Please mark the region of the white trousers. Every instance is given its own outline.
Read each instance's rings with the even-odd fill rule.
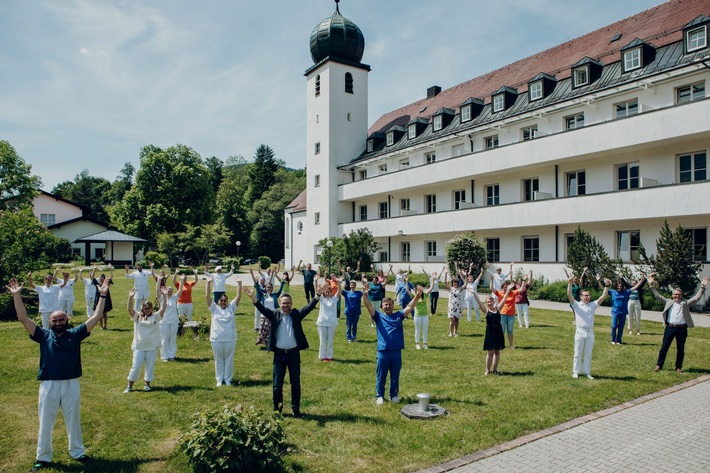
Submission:
[[[73,316],[73,306],[75,301],[76,300],[73,299],[69,300],[61,300],[60,303],[60,310],[64,311],[67,316],[69,317]]]
[[[159,327],[161,339],[161,358],[164,360],[172,359],[176,358],[178,323],[171,323],[169,324],[159,324]]]
[[[153,381],[155,364],[157,359],[157,350],[133,350],[133,360],[131,369],[128,376],[128,381],[135,382],[138,378],[142,365],[145,364],[144,381],[149,383]]]
[[[37,461],[51,462],[53,458],[52,437],[53,428],[56,421],[59,409],[61,407],[67,431],[69,447],[69,453],[72,458],[77,458],[85,453],[80,422],[80,391],[79,380],[77,378],[68,380],[57,380],[41,381],[39,391],[38,413],[39,417],[39,432],[37,446]]]
[[[93,307],[95,300],[95,296],[90,296],[92,297],[85,297],[86,307],[86,313],[87,317],[89,317],[94,314],[93,313]]]
[[[219,382],[231,383],[234,372],[234,360],[236,341],[211,341],[215,362],[215,377],[218,383]]]
[[[629,331],[634,331],[634,327],[635,325],[635,330],[638,334],[640,332],[641,314],[642,309],[641,304],[639,300],[629,300],[628,305],[628,327]]]
[[[415,343],[418,344],[420,340],[420,334],[424,345],[428,344],[428,335],[429,315],[425,316],[414,316],[415,336]]]
[[[519,326],[523,327],[523,321],[524,319],[524,324],[527,328],[529,325],[529,304],[515,304],[515,305]]]
[[[592,329],[576,329],[574,347],[573,370],[573,374],[590,374],[592,354],[595,336]]]
[[[324,326],[318,325],[318,331],[320,340],[319,353],[319,359],[326,359],[324,358],[333,359],[333,352],[335,333],[337,326]]]
[[[178,314],[186,316],[188,321],[192,320],[193,307],[193,303],[178,303],[177,308]]]
[[[472,315],[471,311],[474,310],[477,322],[481,322],[481,318],[480,311],[478,304],[475,299],[465,299],[466,306],[467,310],[467,321],[472,322]]]

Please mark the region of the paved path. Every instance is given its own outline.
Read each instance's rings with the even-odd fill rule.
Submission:
[[[552,473],[587,472],[691,472],[710,473],[710,375],[704,375],[696,379],[606,410],[591,414],[527,436],[424,470],[419,473],[472,473],[513,472],[517,473],[538,472]]]

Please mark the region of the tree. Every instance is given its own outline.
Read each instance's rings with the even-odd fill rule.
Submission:
[[[212,222],[214,195],[209,182],[209,171],[197,152],[184,145],[177,145],[164,150],[149,144],[141,150],[140,167],[136,175],[135,183],[112,210],[113,221],[125,232],[144,238],[152,244],[156,241],[157,235],[162,232],[175,233],[183,231],[187,225],[198,226]]]
[[[88,209],[89,209],[88,217],[103,222],[109,222],[109,217],[105,207],[111,203],[111,183],[105,178],[89,176],[89,170],[85,169],[77,174],[73,181],[65,181],[56,185],[52,191],[52,193]]]
[[[639,248],[643,261],[650,266],[660,287],[679,287],[684,293],[694,291],[699,283],[698,275],[702,268],[702,264],[695,261],[695,255],[692,238],[680,225],[672,231],[666,220],[660,232],[659,237],[656,241],[657,254],[648,257],[645,250],[642,246]]]
[[[248,197],[248,203],[250,207],[266,193],[276,181],[275,175],[279,165],[274,155],[274,151],[268,146],[262,144],[257,149],[255,154],[253,166],[249,168],[250,187]]]
[[[32,206],[34,197],[37,195],[37,191],[41,186],[41,182],[40,178],[31,174],[31,165],[27,164],[16,152],[12,146],[8,141],[0,140],[0,210],[13,210]]]
[[[607,278],[615,279],[618,271],[623,264],[619,262],[612,260],[602,245],[589,233],[578,227],[568,248],[567,260],[567,264],[575,274],[581,275],[586,266],[588,269],[588,274],[592,276],[585,279],[585,285],[596,286],[596,281],[594,275],[598,273]]]
[[[472,271],[476,276],[484,266],[486,261],[486,249],[474,233],[467,233],[458,235],[446,242],[446,260],[449,271],[452,276],[456,274],[456,265],[468,271],[469,267],[473,263]]]

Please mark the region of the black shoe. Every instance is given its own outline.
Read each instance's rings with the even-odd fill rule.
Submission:
[[[29,471],[32,473],[40,471],[43,468],[45,468],[49,466],[49,462],[41,461],[37,460],[33,466]]]

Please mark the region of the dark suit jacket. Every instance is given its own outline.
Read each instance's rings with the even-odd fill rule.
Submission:
[[[292,309],[289,315],[291,317],[298,350],[303,350],[308,348],[309,346],[302,327],[302,321],[315,307],[320,299],[314,297],[308,305],[300,309]],[[260,313],[264,315],[272,324],[267,344],[268,351],[275,351],[277,334],[279,325],[283,319],[284,315],[280,310],[271,310],[263,306],[258,300],[254,305]]]

